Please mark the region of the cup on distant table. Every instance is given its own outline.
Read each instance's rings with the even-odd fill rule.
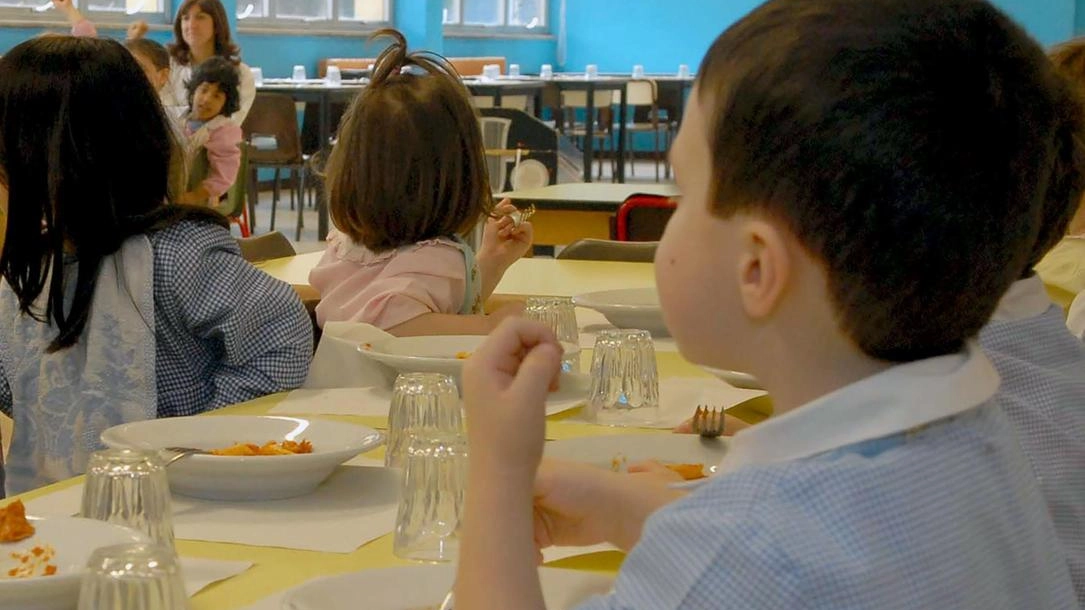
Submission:
[[[331,65],[326,68],[325,84],[331,86],[340,86],[342,81],[341,69],[337,66]]]
[[[645,75],[645,69],[643,65],[638,64],[633,66],[632,73],[632,78],[637,79],[643,79]]]
[[[410,373],[399,375],[394,383],[392,399],[390,406],[385,458],[385,465],[389,467],[402,467],[405,463],[408,444],[412,434],[462,434],[464,429],[463,407],[455,381],[447,375],[436,373]]]
[[[521,76],[521,72],[520,65],[515,63],[509,65],[508,72],[509,77],[517,77]]]
[[[500,66],[496,64],[488,64],[483,67],[483,78],[489,80],[498,80],[500,77]]]
[[[572,299],[567,297],[529,297],[526,303],[524,317],[541,322],[547,326],[553,331],[560,342],[579,346],[579,331]],[[562,367],[564,372],[580,372],[580,354],[577,352],[562,359]]]
[[[653,342],[650,333],[644,330],[616,329],[600,332],[596,339],[591,369],[591,384],[588,402],[588,413],[596,423],[616,426],[649,424],[659,420],[659,383]]]
[[[554,74],[553,72],[553,68],[551,64],[542,64],[540,70],[540,78],[549,80],[553,78]]]
[[[455,560],[458,553],[461,521],[463,513],[467,471],[467,443],[463,434],[432,433],[411,436],[406,453],[400,500],[394,534],[393,553],[403,559],[430,562],[446,562]]]
[[[253,78],[255,86],[262,86],[264,77],[263,76],[262,69],[259,67],[250,67],[250,72]]]
[[[107,449],[93,453],[89,459],[83,492],[80,516],[129,527],[147,534],[154,543],[173,549],[174,540],[169,487],[165,464],[160,454],[153,450],[121,449]]]
[[[306,80],[306,71],[304,65],[296,65],[293,67],[292,80],[297,81],[302,81]]]
[[[677,75],[680,78],[689,78],[691,74],[690,67],[688,64],[680,64]]]
[[[91,554],[81,581],[78,610],[184,610],[189,608],[180,566],[175,552],[170,548],[152,544],[125,544],[99,548]]]
[[[598,66],[595,64],[587,64],[585,71],[585,79],[592,80],[598,78]]]

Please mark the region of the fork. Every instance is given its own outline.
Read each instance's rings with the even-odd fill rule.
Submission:
[[[166,447],[162,450],[176,454],[166,460],[165,467],[179,460],[192,455],[210,455],[209,451],[201,449],[189,447]]]
[[[528,220],[537,212],[534,204],[530,204],[527,208],[514,212],[508,215],[513,219],[513,224],[514,228],[519,228],[522,223]]]
[[[723,410],[698,405],[691,422],[691,427],[692,431],[704,438],[715,438],[720,436],[724,430],[724,421],[725,419]]]

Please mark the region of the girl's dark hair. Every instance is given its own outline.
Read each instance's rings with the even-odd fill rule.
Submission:
[[[18,45],[0,59],[0,180],[9,194],[7,226],[0,259],[0,272],[19,300],[21,313],[55,325],[59,331],[48,350],[55,351],[76,344],[89,316],[100,264],[131,236],[164,228],[186,218],[198,218],[226,226],[226,221],[208,209],[165,205],[171,157],[177,145],[156,92],[131,54],[119,43],[109,39],[43,36]],[[64,263],[66,252],[78,259],[74,276]],[[65,286],[74,283],[73,296],[65,311]],[[44,293],[48,296],[43,312],[34,302]]]
[[[197,65],[192,73],[192,77],[186,84],[188,107],[192,110],[193,98],[196,90],[201,83],[213,83],[225,94],[225,101],[221,114],[229,117],[240,109],[240,94],[239,89],[240,79],[237,67],[229,61],[220,57],[212,57]]]
[[[169,53],[165,47],[156,41],[146,38],[126,40],[125,45],[131,53],[146,57],[157,70],[170,69],[170,57]]]
[[[228,21],[224,7],[219,0],[184,0],[176,14],[173,28],[175,37],[173,42],[168,45],[170,55],[182,65],[188,65],[192,62],[191,51],[187,42],[183,39],[182,28],[182,19],[193,6],[197,6],[205,13],[211,16],[213,22],[215,55],[225,58],[236,65],[240,63],[240,49],[232,40]]]
[[[493,208],[479,123],[468,93],[456,72],[443,57],[427,52],[408,53],[404,35],[390,28],[377,31],[372,38],[391,37],[392,43],[377,57],[370,85],[354,100],[341,121],[339,140],[329,156],[326,169],[330,212],[337,228],[376,253],[427,239],[450,236],[468,231]]]

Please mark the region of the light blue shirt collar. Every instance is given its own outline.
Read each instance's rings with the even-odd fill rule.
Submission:
[[[967,411],[991,399],[999,387],[1000,377],[975,342],[969,342],[963,352],[899,365],[834,391],[783,415],[768,420],[736,434],[719,468],[720,473],[731,472],[747,466],[796,460],[857,443],[892,435]]]

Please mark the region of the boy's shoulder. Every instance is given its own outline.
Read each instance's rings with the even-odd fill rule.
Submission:
[[[149,235],[156,262],[169,264],[187,261],[195,262],[212,251],[221,250],[240,256],[240,249],[228,229],[208,219],[189,218],[178,221]]]
[[[716,595],[735,600],[732,607],[1064,607],[1070,587],[1064,559],[1049,550],[1058,546],[1047,513],[996,399],[976,409],[918,429],[841,448],[799,460],[746,467],[710,480],[681,501],[661,510],[648,521],[640,542],[622,570],[641,571],[648,563],[682,559],[685,573],[666,586],[676,596],[709,600]],[[910,596],[916,603],[898,605]],[[736,589],[746,590],[737,600]]]

